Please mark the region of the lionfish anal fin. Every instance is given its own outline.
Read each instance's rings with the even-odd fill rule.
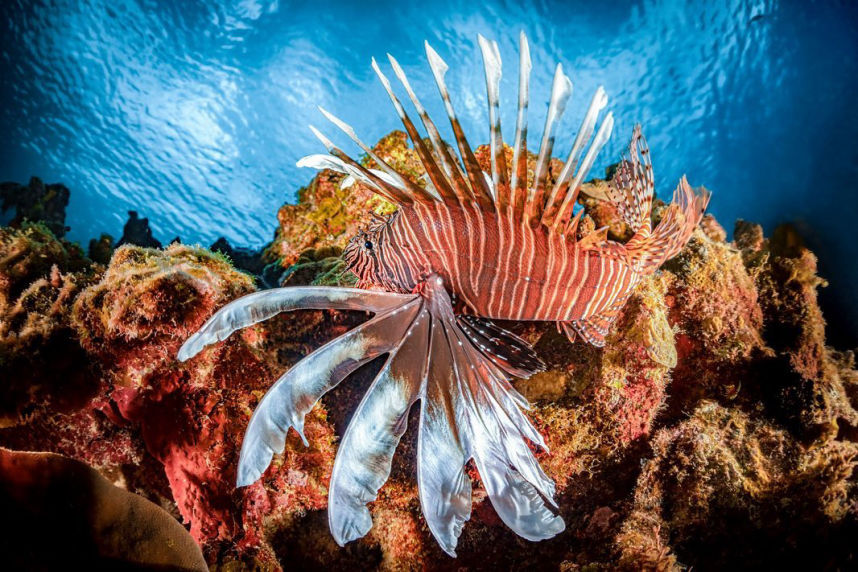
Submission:
[[[563,329],[570,341],[574,341],[574,337],[573,332],[576,333],[587,342],[597,347],[604,347],[605,343],[605,338],[609,332],[612,325],[617,317],[618,313],[606,313],[579,320],[575,320],[561,323]]]

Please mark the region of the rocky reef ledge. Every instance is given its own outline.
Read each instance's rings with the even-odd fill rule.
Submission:
[[[379,363],[368,364],[321,401],[306,420],[307,449],[293,433],[261,481],[241,491],[233,488],[241,437],[254,407],[274,379],[308,352],[366,319],[364,314],[308,310],[259,323],[181,365],[174,357],[181,343],[220,306],[259,287],[262,281],[237,269],[224,254],[177,243],[158,249],[96,240],[90,256],[60,237],[64,219],[53,215],[47,225],[20,217],[0,232],[0,499],[10,497],[16,510],[1,511],[5,526],[29,532],[0,540],[6,562],[29,564],[62,543],[44,535],[66,505],[48,503],[38,487],[74,491],[101,508],[100,518],[78,517],[75,534],[88,536],[96,548],[68,557],[200,568],[189,534],[212,570],[287,568],[661,570],[782,567],[832,570],[856,567],[858,523],[858,379],[853,352],[828,348],[817,296],[816,258],[788,225],[768,236],[754,223],[737,221],[731,243],[719,223],[708,215],[682,253],[641,284],[623,312],[604,349],[569,342],[550,324],[506,323],[531,342],[550,368],[515,385],[534,405],[530,414],[552,451],[537,453],[546,472],[555,480],[566,531],[555,539],[533,544],[505,529],[487,499],[474,469],[474,514],[463,530],[456,561],[441,553],[420,515],[414,468],[416,432],[409,428],[395,458],[391,477],[371,507],[375,525],[367,537],[340,549],[329,535],[326,522],[327,489],[339,438]],[[373,211],[382,215],[392,208],[359,185],[342,190],[340,175],[322,171],[299,195],[299,204],[281,207],[277,235],[258,262],[271,281],[287,285],[349,283],[338,257],[345,242]],[[603,180],[590,182],[581,200],[590,208],[583,232],[607,225],[618,240],[628,233],[610,206],[600,199]],[[378,143],[377,153],[418,181],[423,173],[403,134],[395,132]],[[137,555],[116,554],[116,531],[143,537]],[[158,524],[165,516],[184,524],[187,532]],[[25,456],[24,450],[59,454]]]

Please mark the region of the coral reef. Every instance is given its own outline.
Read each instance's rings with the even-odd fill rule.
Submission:
[[[346,241],[370,216],[391,210],[358,183],[344,190],[341,176],[323,171],[300,194],[298,204],[281,207],[275,239],[262,255],[267,268],[221,241],[210,251],[174,243],[162,250],[124,244],[114,251],[107,237],[91,244],[90,259],[37,223],[0,230],[0,392],[4,394],[0,445],[17,450],[54,451],[90,464],[113,482],[160,505],[186,526],[212,568],[522,569],[527,568],[660,570],[783,567],[843,569],[854,565],[858,514],[858,374],[853,353],[828,348],[816,294],[824,282],[816,273],[816,260],[791,227],[780,227],[768,238],[757,224],[737,221],[731,243],[720,223],[708,215],[682,253],[641,284],[623,310],[603,349],[569,341],[550,323],[503,323],[533,344],[549,369],[515,385],[534,405],[529,413],[551,450],[537,453],[546,472],[555,480],[566,532],[538,545],[517,537],[496,517],[474,468],[474,506],[453,561],[439,550],[420,515],[415,478],[415,410],[394,461],[391,476],[371,508],[375,525],[367,537],[340,549],[329,536],[326,519],[327,488],[338,440],[381,361],[369,362],[323,399],[306,420],[307,448],[291,433],[285,450],[259,482],[245,489],[234,490],[236,463],[243,432],[253,408],[276,377],[309,352],[367,318],[359,313],[299,311],[244,330],[182,365],[175,360],[176,350],[218,307],[260,285],[229,260],[273,284],[352,284],[339,256]],[[628,239],[628,229],[604,199],[605,180],[588,182],[579,201],[589,209],[578,230],[582,236],[606,225],[612,239]],[[423,172],[403,133],[394,132],[378,144],[375,151],[419,182]],[[476,150],[477,160],[487,163],[485,147]],[[664,207],[656,200],[655,220]]]
[[[22,185],[12,182],[0,183],[0,214],[14,207],[16,213],[9,224],[13,227],[19,227],[26,221],[36,222],[40,221],[57,237],[62,238],[68,229],[65,225],[65,210],[68,205],[70,194],[69,189],[61,184],[51,184],[45,185],[42,180],[36,177],[32,177],[27,185]]]
[[[622,562],[632,569],[642,562],[669,563],[694,560],[699,568],[760,568],[819,569],[853,560],[853,548],[847,540],[857,533],[855,498],[858,481],[853,477],[858,449],[856,442],[828,441],[811,448],[802,447],[787,431],[762,418],[755,419],[739,408],[726,408],[712,401],[702,400],[687,420],[659,432],[652,440],[653,458],[647,462],[637,482],[632,510],[618,537]]]
[[[155,238],[149,225],[149,221],[147,217],[140,218],[136,211],[128,211],[129,217],[123,228],[123,233],[116,245],[119,246],[126,244],[130,244],[144,247],[159,248],[163,245]]]
[[[24,222],[19,228],[0,228],[0,366],[3,382],[0,386],[0,427],[13,426],[49,412],[63,412],[80,404],[96,388],[88,376],[85,356],[70,326],[70,306],[81,289],[94,280],[97,272],[76,245],[57,239],[49,229],[39,223]]]

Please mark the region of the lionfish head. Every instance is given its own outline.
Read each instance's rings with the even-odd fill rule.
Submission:
[[[369,226],[361,230],[350,239],[342,255],[346,265],[346,269],[352,271],[361,282],[375,282],[380,268],[383,236],[383,231],[390,221],[372,212],[372,221]]]

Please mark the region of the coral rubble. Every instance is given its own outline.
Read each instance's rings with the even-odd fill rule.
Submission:
[[[306,420],[307,449],[294,434],[261,480],[247,489],[234,490],[237,455],[252,409],[276,377],[307,353],[367,318],[351,312],[301,311],[249,328],[181,365],[174,357],[179,345],[219,307],[259,285],[221,253],[175,244],[159,250],[126,244],[113,251],[109,237],[91,243],[89,259],[41,225],[28,223],[0,230],[0,394],[0,445],[13,449],[57,452],[90,464],[110,480],[160,505],[186,526],[211,567],[436,569],[471,568],[649,569],[654,570],[758,568],[766,564],[841,569],[854,566],[858,513],[858,375],[853,354],[828,347],[816,292],[825,282],[816,275],[816,259],[790,227],[780,227],[768,238],[760,226],[739,220],[730,243],[722,226],[708,215],[683,252],[637,288],[602,348],[570,343],[549,323],[504,323],[533,344],[549,369],[514,385],[534,404],[529,414],[551,448],[537,453],[546,472],[555,480],[566,532],[538,545],[517,537],[496,517],[474,468],[474,507],[453,562],[438,549],[421,517],[414,473],[416,432],[409,428],[395,457],[390,478],[371,507],[375,525],[368,536],[341,549],[330,539],[326,521],[327,488],[338,440],[380,362],[367,363],[321,401]],[[392,208],[356,183],[349,187],[341,175],[322,171],[300,192],[298,204],[281,207],[275,239],[264,252],[264,269],[252,255],[240,265],[276,284],[352,284],[339,256],[344,243],[373,213],[384,214]],[[628,229],[604,199],[605,180],[588,183],[580,200],[589,210],[579,227],[581,235],[606,226],[612,239],[628,239]],[[378,144],[376,152],[419,183],[423,173],[403,133],[392,133]],[[223,241],[212,247],[238,260],[237,251]],[[489,154],[481,147],[475,154],[485,164]]]

